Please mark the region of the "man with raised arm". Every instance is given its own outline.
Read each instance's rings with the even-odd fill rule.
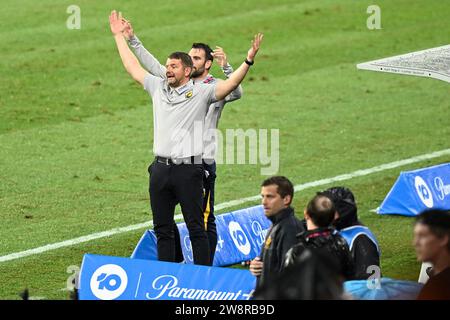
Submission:
[[[245,60],[238,69],[233,72],[228,79],[213,84],[197,83],[190,79],[193,68],[191,57],[185,52],[175,52],[170,54],[166,62],[166,79],[155,77],[147,72],[140,64],[129,48],[123,34],[126,24],[120,13],[112,11],[110,17],[110,25],[123,65],[132,78],[139,82],[150,95],[153,103],[154,133],[154,149],[155,159],[149,168],[150,176],[150,198],[155,232],[157,237],[158,259],[164,261],[175,261],[175,245],[173,227],[175,204],[180,203],[183,215],[188,229],[193,251],[194,264],[210,265],[210,249],[203,218],[203,167],[202,163],[203,149],[203,139],[195,139],[195,126],[200,126],[204,133],[204,121],[209,107],[212,103],[222,100],[239,86],[247,73],[260,47],[263,35],[259,34],[255,35]]]
[[[204,181],[203,206],[205,228],[208,237],[210,248],[210,263],[213,264],[217,243],[217,231],[215,222],[214,209],[216,170],[216,164],[215,160],[216,152],[216,131],[218,127],[218,123],[225,105],[227,103],[241,98],[242,94],[241,84],[224,99],[216,102],[210,105],[205,120],[205,131],[203,134],[203,164],[205,171]],[[188,54],[192,58],[194,70],[190,76],[194,82],[202,82],[208,84],[213,84],[221,80],[213,77],[209,72],[215,58],[221,69],[227,78],[233,73],[233,67],[227,62],[227,57],[222,48],[217,46],[214,52],[207,44],[201,43],[194,43]],[[162,78],[166,78],[166,68],[144,47],[142,43],[136,35],[130,22],[125,19],[126,27],[123,33],[133,51],[145,69],[155,76]],[[178,228],[174,222],[174,228],[177,250],[176,262],[183,260]]]

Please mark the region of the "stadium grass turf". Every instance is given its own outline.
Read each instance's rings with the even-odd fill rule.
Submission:
[[[226,106],[220,125],[220,129],[280,129],[280,167],[278,173],[288,176],[296,184],[317,180],[450,147],[450,108],[448,84],[437,80],[383,74],[356,70],[356,63],[447,44],[450,25],[447,16],[450,4],[443,1],[376,1],[382,11],[382,30],[371,31],[366,28],[367,8],[371,1],[216,1],[176,1],[176,5],[161,1],[135,1],[131,3],[78,1],[81,11],[81,30],[68,30],[65,26],[69,1],[53,2],[9,1],[0,14],[2,21],[11,27],[0,31],[0,218],[0,256],[97,232],[150,220],[146,170],[152,156],[152,114],[148,96],[124,71],[110,33],[107,16],[112,8],[120,9],[132,22],[136,32],[147,47],[163,62],[169,52],[189,49],[192,42],[201,41],[224,47],[231,64],[237,67],[245,57],[251,37],[257,31],[265,32],[265,40],[255,64],[243,84],[244,94],[242,99]],[[17,299],[19,291],[29,286],[31,296],[66,300],[67,266],[80,264],[85,252],[129,257],[143,230],[139,230],[0,264],[0,299]],[[450,157],[443,157],[342,182],[356,193],[362,219],[376,234],[381,244],[383,274],[392,278],[416,280],[420,268],[412,248],[412,219],[395,216],[379,216],[370,211],[379,205],[401,171],[450,161]],[[262,180],[261,165],[236,165],[218,165],[216,204],[257,194]],[[318,190],[309,189],[296,194],[294,203],[300,217],[307,200]],[[212,73],[220,76],[216,65]]]

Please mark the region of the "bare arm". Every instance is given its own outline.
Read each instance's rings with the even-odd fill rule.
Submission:
[[[125,23],[125,28],[123,33],[129,44],[142,65],[145,69],[153,75],[157,77],[165,79],[166,77],[166,70],[165,66],[161,65],[159,61],[144,47],[142,43],[139,39],[134,33],[134,31],[130,22],[124,19]]]
[[[128,46],[122,32],[125,26],[122,20],[121,13],[118,14],[114,9],[109,17],[111,30],[114,36],[115,41],[123,64],[126,70],[135,80],[144,85],[144,80],[147,74],[148,74],[146,70],[142,68],[137,59],[131,51]]]
[[[215,95],[217,100],[221,100],[225,98],[229,94],[238,87],[245,77],[250,67],[249,65],[244,62],[238,69],[233,72],[227,80],[219,82],[216,87],[215,91]],[[254,58],[259,50],[261,42],[264,36],[260,33],[255,36],[252,42],[252,46],[248,52],[247,57],[247,61],[253,62]]]

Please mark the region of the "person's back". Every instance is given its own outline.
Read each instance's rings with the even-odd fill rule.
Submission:
[[[346,299],[343,287],[343,280],[340,274],[337,260],[328,254],[315,250],[305,249],[299,258],[297,263],[285,269],[272,281],[257,289],[254,293],[254,299],[259,300],[337,300]]]
[[[369,228],[365,226],[358,220],[357,209],[355,198],[351,190],[345,187],[333,187],[322,192],[331,199],[336,207],[337,215],[333,222],[333,226],[346,241],[349,247],[354,264],[355,272],[353,279],[363,280],[369,278],[372,274],[367,272],[369,266],[376,266],[380,267],[380,249],[376,238]]]
[[[334,205],[330,199],[322,194],[318,194],[308,203],[308,207],[305,211],[305,216],[308,230],[297,235],[297,243],[286,253],[284,266],[287,267],[297,264],[303,252],[308,249],[314,251],[320,252],[333,257],[336,259],[339,270],[337,270],[346,280],[354,278],[354,264],[346,241],[336,231],[331,225],[334,218],[335,210]]]
[[[300,256],[307,250],[317,251],[336,258],[341,274],[348,280],[354,278],[354,267],[347,243],[333,228],[319,228],[317,229],[304,231],[297,236],[298,243],[292,247],[287,254],[285,260],[285,266],[296,264]]]

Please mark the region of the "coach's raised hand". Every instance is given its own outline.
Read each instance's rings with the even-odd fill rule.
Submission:
[[[215,94],[217,100],[221,100],[225,98],[229,94],[239,86],[242,81],[245,77],[251,65],[255,64],[253,61],[260,47],[263,37],[263,33],[259,33],[254,36],[251,47],[248,51],[246,59],[237,70],[236,70],[230,75],[228,79],[221,81],[216,85]]]
[[[247,60],[252,63],[260,47],[261,43],[263,39],[263,34],[261,33],[259,33],[255,35],[253,40],[252,41],[252,46],[249,50],[247,56]]]
[[[123,20],[125,27],[123,31],[123,34],[127,40],[134,36],[134,31],[131,24],[128,20],[124,19]]]
[[[111,31],[115,36],[121,34],[125,30],[126,24],[123,19],[122,17],[122,13],[120,11],[118,14],[116,10],[113,10],[110,15],[109,18]]]
[[[217,62],[222,68],[226,66],[228,62],[227,59],[226,53],[224,51],[222,47],[216,46],[216,48],[213,52],[213,56],[216,60]]]
[[[146,70],[142,68],[137,59],[128,46],[123,33],[127,25],[126,20],[123,18],[121,13],[117,14],[117,13],[114,9],[111,13],[109,18],[110,22],[111,32],[113,33],[117,48],[123,64],[128,73],[137,81],[143,85],[145,76],[148,74]]]

